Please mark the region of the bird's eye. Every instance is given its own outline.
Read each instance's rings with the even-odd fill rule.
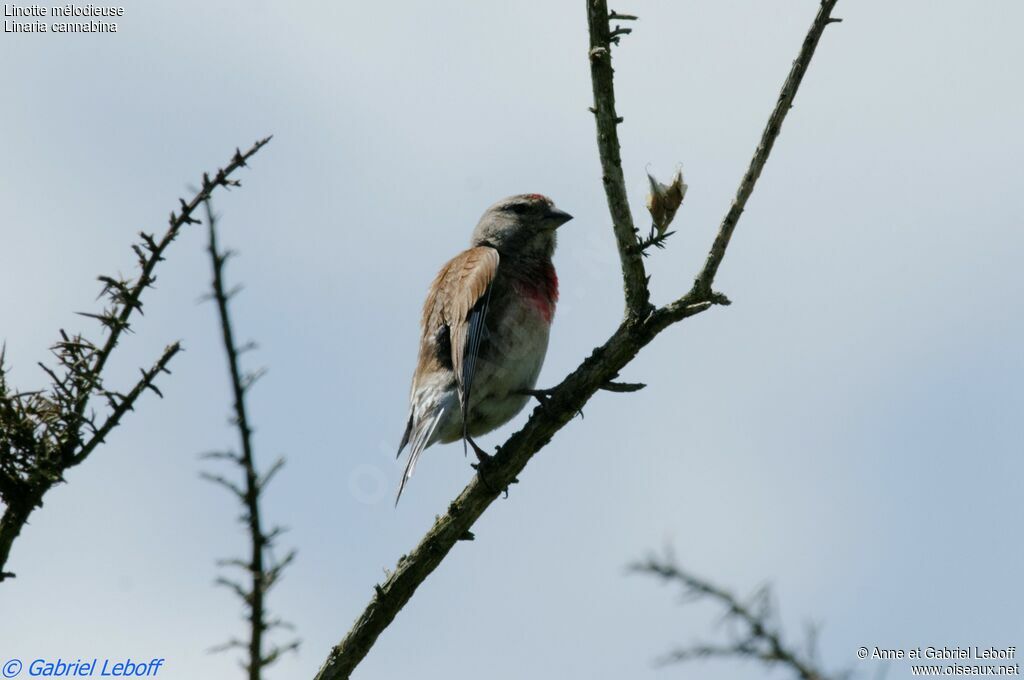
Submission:
[[[509,204],[505,209],[508,211],[518,215],[521,215],[526,213],[528,209],[527,205],[520,203]]]

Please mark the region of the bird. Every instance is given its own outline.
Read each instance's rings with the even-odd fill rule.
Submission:
[[[504,198],[486,209],[472,233],[470,247],[446,262],[430,285],[421,317],[418,359],[412,379],[408,419],[397,456],[409,445],[410,450],[395,502],[396,506],[424,450],[435,443],[451,443],[460,440],[472,447],[482,465],[490,458],[472,439],[492,431],[513,419],[538,392],[534,389],[545,357],[558,295],[558,278],[551,259],[556,246],[556,230],[573,217],[557,207],[551,199],[541,194],[521,194]]]

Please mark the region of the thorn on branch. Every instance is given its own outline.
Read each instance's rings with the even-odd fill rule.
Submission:
[[[253,341],[249,341],[244,344],[236,348],[236,353],[240,356],[245,353],[258,349],[259,345]]]
[[[273,544],[277,538],[288,531],[287,527],[276,526],[268,533],[263,536],[263,543],[269,546]],[[297,552],[293,550],[282,560],[282,563],[291,562],[294,558]]]
[[[230,451],[211,451],[199,455],[201,459],[220,460],[229,460],[236,463],[239,459],[238,455]]]
[[[636,392],[646,387],[647,385],[643,383],[629,383],[609,381],[601,385],[600,389],[611,392],[623,393]]]
[[[635,21],[639,19],[637,15],[621,14],[613,10],[609,11],[609,21],[617,20],[626,21]]]
[[[610,32],[609,37],[609,42],[619,46],[621,36],[627,35],[633,32],[631,28],[623,28],[619,26],[616,26],[615,29]]]
[[[268,654],[262,657],[261,662],[262,667],[266,667],[274,663],[285,653],[296,651],[300,648],[301,641],[295,640],[286,645],[273,647]],[[278,626],[282,628],[287,626]],[[290,625],[288,626],[290,630]]]
[[[248,604],[251,601],[253,593],[246,590],[240,583],[224,577],[219,577],[214,580],[215,585],[221,586],[233,591],[238,597]]]
[[[111,330],[127,331],[131,330],[129,324],[125,321],[111,313],[106,313],[100,314],[85,312],[76,312],[77,315],[98,320],[102,325]]]
[[[731,300],[725,295],[721,293],[712,291],[709,296],[708,301],[714,304],[723,306],[727,306],[732,304]]]
[[[216,562],[217,566],[222,567],[235,567],[245,571],[251,571],[251,564],[242,560],[235,558],[229,558],[227,559],[221,559]]]
[[[226,642],[206,649],[208,653],[220,653],[234,649],[245,649],[246,645],[239,640],[234,638],[232,638]]]
[[[286,461],[283,457],[279,457],[271,466],[268,470],[259,477],[256,484],[261,492],[284,466]]]
[[[201,478],[213,483],[221,486],[232,493],[240,499],[244,500],[246,495],[243,489],[223,476],[203,471],[199,473]]]
[[[255,371],[249,372],[242,376],[241,387],[244,393],[246,392],[267,373],[267,368],[260,368]]]

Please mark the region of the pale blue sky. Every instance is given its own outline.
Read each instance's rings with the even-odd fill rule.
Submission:
[[[355,674],[359,678],[732,678],[761,671],[725,665],[653,670],[650,661],[672,645],[714,633],[708,610],[682,607],[657,583],[623,573],[625,564],[670,541],[687,566],[741,593],[772,581],[793,635],[807,619],[824,624],[820,649],[829,666],[878,671],[853,657],[859,645],[1024,645],[1020,584],[1024,347],[1021,207],[1024,101],[1020,89],[1024,5],[1008,0],[981,3],[863,0],[838,3],[843,23],[828,30],[720,273],[718,287],[735,301],[665,332],[621,377],[650,385],[634,395],[600,394],[532,463],[508,498],[496,504],[402,612]],[[457,445],[429,449],[397,511],[391,504],[402,466],[392,458],[402,430],[422,296],[437,267],[464,246],[480,211],[504,194],[542,191],[577,218],[563,229],[556,259],[563,291],[541,384],[557,382],[614,328],[621,310],[619,275],[594,145],[583,2],[203,3],[128,3],[118,35],[3,35],[0,185],[0,330],[19,388],[43,384],[37,367],[60,328],[90,328],[75,312],[95,309],[96,275],[131,270],[134,233],[160,229],[184,189],[259,136],[276,135],[241,176],[245,187],[217,199],[226,244],[241,251],[228,276],[247,287],[233,308],[239,334],[262,345],[247,361],[271,369],[250,401],[262,461],[286,453],[289,463],[266,499],[266,517],[292,528],[281,544],[301,550],[270,606],[298,626],[304,647],[269,673],[269,678],[309,678],[400,554],[408,550],[473,473]],[[239,678],[232,656],[206,656],[204,649],[244,630],[232,595],[213,588],[214,560],[244,550],[231,498],[198,478],[198,453],[232,444],[227,383],[212,306],[195,304],[209,282],[203,229],[194,227],[173,245],[142,318],[112,369],[125,382],[174,338],[187,347],[161,384],[166,400],[148,397],[103,448],[49,495],[11,555],[18,578],[0,586],[0,656],[164,656],[166,678]],[[640,221],[646,168],[665,178],[682,162],[690,189],[669,248],[648,259],[655,300],[666,301],[689,286],[751,153],[818,3],[690,0],[614,6],[642,17],[615,53],[624,167]],[[522,416],[483,443],[491,447],[524,421]]]

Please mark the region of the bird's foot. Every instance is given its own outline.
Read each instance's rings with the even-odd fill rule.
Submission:
[[[536,398],[542,407],[547,408],[549,407],[551,397],[554,391],[553,389],[523,389],[521,390],[516,390],[513,394],[529,396]]]
[[[550,408],[552,396],[556,390],[553,387],[548,389],[528,389],[518,390],[513,393],[520,395],[532,396],[537,399],[543,409],[546,411]],[[582,408],[575,413],[582,419],[584,416]]]
[[[471,438],[467,437],[467,441],[477,457],[478,462],[470,465],[476,471],[482,483],[492,492],[499,493],[504,493],[505,497],[508,498],[508,486],[499,488],[491,483],[488,478],[488,471],[494,466],[494,455],[489,454],[476,444]],[[513,478],[510,484],[514,484],[518,483],[518,479]]]

